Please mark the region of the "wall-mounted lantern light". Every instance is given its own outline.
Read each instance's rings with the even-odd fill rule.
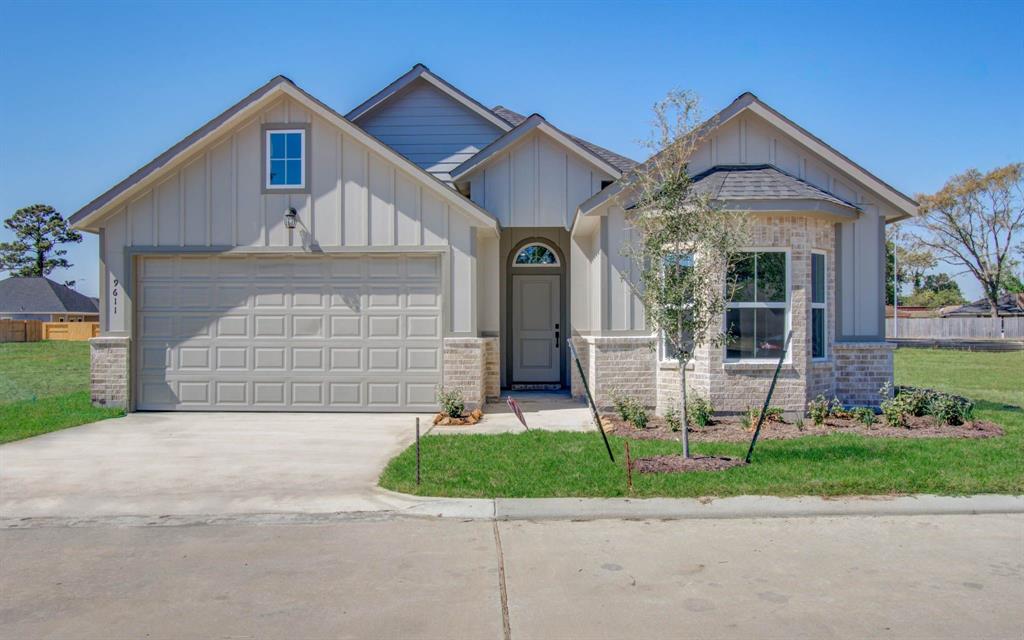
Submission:
[[[296,209],[293,207],[289,207],[286,211],[284,216],[285,224],[286,228],[290,229],[294,229],[296,227],[297,213]]]

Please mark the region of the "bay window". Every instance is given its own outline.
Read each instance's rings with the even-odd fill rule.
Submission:
[[[758,251],[743,253],[730,269],[727,280],[731,297],[726,306],[726,329],[729,335],[726,353],[726,360],[777,360],[783,348],[787,331],[790,295],[788,253],[784,251]]]

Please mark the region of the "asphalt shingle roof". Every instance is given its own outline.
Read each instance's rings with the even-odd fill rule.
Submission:
[[[0,282],[0,313],[61,313],[67,312],[82,313],[98,313],[98,308],[93,299],[77,292],[70,288],[44,277],[12,277]]]
[[[721,200],[819,200],[847,207],[859,208],[854,204],[841,199],[799,178],[770,165],[719,165],[692,177],[693,189],[709,193],[713,198]]]
[[[578,144],[586,148],[599,157],[624,173],[636,166],[637,162],[600,146],[567,133],[564,134]],[[528,117],[501,106],[495,106],[491,111],[513,126],[517,126],[527,119]]]

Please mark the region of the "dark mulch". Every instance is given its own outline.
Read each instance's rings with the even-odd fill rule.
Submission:
[[[701,456],[693,456],[689,458],[684,458],[679,455],[662,455],[635,459],[632,464],[633,469],[639,473],[663,473],[709,471],[719,471],[746,464],[742,459],[727,457]]]
[[[939,424],[931,416],[911,417],[907,428],[889,427],[880,415],[875,425],[867,426],[854,419],[828,418],[823,425],[815,425],[811,420],[805,420],[801,428],[790,422],[766,421],[761,430],[760,439],[779,440],[843,433],[872,437],[903,438],[985,438],[1005,435],[1003,429],[994,423],[983,421],[975,421],[958,426]],[[749,441],[753,434],[738,419],[726,418],[704,427],[689,429],[689,441],[694,442],[732,442]],[[645,440],[678,440],[681,433],[670,430],[662,417],[652,416],[646,429],[637,429],[617,416],[605,416],[611,427],[607,433],[627,438]]]

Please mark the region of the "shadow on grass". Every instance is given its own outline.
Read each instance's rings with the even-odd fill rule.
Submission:
[[[974,403],[974,409],[984,411],[1000,411],[1018,414],[1024,414],[1024,408],[1014,405],[998,402],[994,402],[986,400],[976,400]]]

